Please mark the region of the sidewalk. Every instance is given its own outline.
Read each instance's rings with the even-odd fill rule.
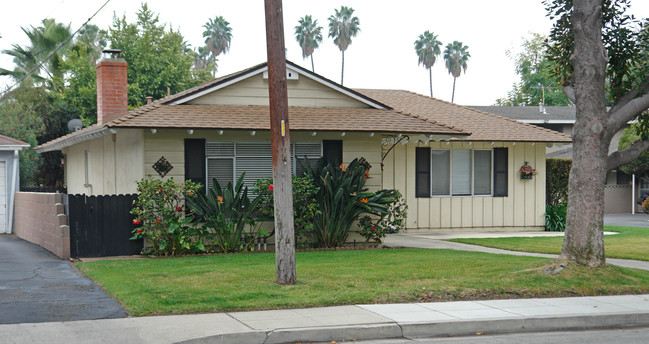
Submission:
[[[262,343],[279,343],[331,341],[388,338],[472,335],[479,332],[487,334],[513,332],[582,329],[609,327],[636,327],[649,325],[649,295],[635,295],[534,299],[473,301],[345,306],[321,308],[186,315],[42,323],[0,325],[0,343],[32,343],[36,342],[59,343]]]

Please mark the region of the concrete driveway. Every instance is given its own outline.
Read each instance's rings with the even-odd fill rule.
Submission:
[[[607,225],[630,226],[633,227],[649,227],[649,214],[639,213],[634,214],[606,214],[604,217],[604,224]]]
[[[90,280],[84,277],[67,261],[61,260],[42,248],[11,235],[1,234],[0,242],[0,324],[34,323],[41,322],[83,320],[127,317],[127,313],[118,302],[111,298],[98,286]]]

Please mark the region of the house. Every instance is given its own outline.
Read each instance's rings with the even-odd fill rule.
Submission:
[[[571,136],[576,118],[576,107],[570,106],[470,106],[470,108],[517,120],[526,123],[557,131]],[[631,185],[633,177],[618,169],[608,171],[605,193],[605,213],[629,213],[633,211],[642,211],[634,201],[642,194],[649,193],[649,180],[638,178],[634,186]],[[572,159],[572,144],[561,144],[546,148],[547,158]],[[620,130],[612,139],[609,148],[610,152],[617,151],[619,142],[624,130]]]
[[[19,188],[19,151],[30,146],[29,144],[6,136],[0,135],[0,234],[7,233],[12,233],[13,223],[14,194]]]
[[[373,167],[366,185],[372,189],[395,188],[401,191],[409,205],[407,224],[409,230],[451,229],[462,230],[542,230],[544,225],[545,197],[545,145],[570,143],[570,136],[406,91],[390,90],[350,89],[287,61],[287,82],[293,171],[299,173],[301,164],[296,162],[304,157],[346,163],[357,157],[365,157]],[[115,51],[112,56],[102,59],[97,66],[98,100],[98,123],[36,147],[39,152],[62,150],[65,156],[65,180],[69,193],[90,195],[135,193],[137,181],[148,175],[179,180],[190,179],[203,184],[215,178],[221,183],[232,181],[245,170],[245,183],[250,186],[258,179],[272,177],[270,148],[267,65],[263,63],[156,101],[129,112],[126,108],[126,63]],[[533,179],[522,180],[517,170],[527,163],[539,172]]]

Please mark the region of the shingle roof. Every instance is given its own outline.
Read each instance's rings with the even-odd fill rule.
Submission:
[[[558,120],[563,121],[574,121],[576,118],[576,107],[572,106],[545,106],[545,113],[539,111],[539,106],[467,106],[469,107],[478,110],[517,120],[521,120],[525,121],[532,120],[543,120],[554,121]]]
[[[192,128],[266,130],[270,130],[270,115],[268,106],[236,106],[214,105],[171,105],[151,104],[151,105],[132,111],[127,115],[108,123],[107,127],[146,128]],[[328,131],[396,132],[428,134],[465,135],[470,134],[465,131],[440,124],[428,119],[391,110],[384,110],[364,108],[327,108],[289,107],[290,130]]]
[[[439,100],[407,91],[399,90],[382,90],[360,89],[358,91],[391,107],[396,110],[406,112],[432,120],[438,123],[452,124],[455,128],[460,128],[472,134],[465,139],[473,141],[504,141],[527,142],[571,142],[571,138],[567,135],[546,129],[516,121],[511,119]]]
[[[19,140],[15,139],[2,135],[0,135],[0,146],[24,147],[29,147],[30,145],[29,144]]]

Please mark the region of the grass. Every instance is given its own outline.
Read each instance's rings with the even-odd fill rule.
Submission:
[[[649,228],[639,227],[609,226],[605,226],[605,231],[619,232],[619,234],[605,236],[605,253],[607,258],[617,258],[649,261]],[[560,254],[563,242],[563,237],[538,237],[528,238],[512,237],[510,238],[490,238],[452,239],[451,241],[490,247],[509,250],[541,253]]]
[[[613,267],[598,269],[588,269],[573,265],[556,275],[544,274],[543,268],[555,262],[548,259],[445,250],[404,249],[304,252],[296,254],[298,283],[292,286],[275,285],[274,254],[240,254],[152,259],[108,260],[78,263],[79,269],[100,284],[135,316],[242,310],[252,310],[395,302],[458,300],[525,297],[541,297],[641,293],[649,293],[649,272]]]

